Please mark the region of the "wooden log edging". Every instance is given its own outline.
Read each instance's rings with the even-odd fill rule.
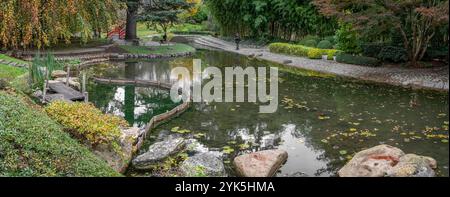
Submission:
[[[171,110],[162,114],[157,115],[152,118],[146,125],[144,130],[142,130],[138,137],[136,141],[136,149],[140,149],[142,146],[149,133],[160,125],[171,120],[172,119],[177,117],[189,109],[192,103],[190,98],[190,102],[185,102],[177,106]],[[97,83],[109,84],[124,85],[133,85],[150,86],[170,90],[173,84],[168,83],[164,83],[157,81],[135,80],[110,79],[101,78],[97,77],[93,77],[94,81]]]

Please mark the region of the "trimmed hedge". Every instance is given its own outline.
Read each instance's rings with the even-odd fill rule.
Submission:
[[[348,54],[338,54],[336,58],[336,60],[337,62],[350,64],[368,66],[373,67],[377,67],[381,65],[381,63],[378,59],[370,57],[361,56],[357,56]]]
[[[30,100],[25,101],[17,95],[0,91],[0,177],[47,177],[51,176],[66,177],[74,177],[122,176],[116,172],[104,161],[98,158],[84,146],[80,144],[67,133],[62,130],[58,123],[49,118],[46,113],[41,111],[37,106],[29,106]]]
[[[48,115],[62,125],[66,129],[76,136],[83,140],[87,140],[90,144],[94,146],[102,144],[111,145],[115,148],[118,148],[119,138],[121,134],[120,127],[127,127],[128,123],[123,119],[112,115],[104,114],[94,106],[92,104],[80,103],[70,103],[62,101],[58,101],[52,103],[45,109]]]
[[[333,45],[330,41],[326,40],[323,40],[319,42],[317,46],[317,48],[322,49],[333,49]]]
[[[408,55],[406,50],[402,48],[398,47],[388,46],[384,47],[383,47],[378,55],[378,59],[384,61],[397,63],[404,62],[408,61]]]
[[[309,47],[301,45],[290,44],[286,43],[273,43],[269,45],[269,50],[274,53],[278,53],[290,55],[303,57],[307,57],[311,59],[321,59],[323,54],[324,55],[328,55],[328,59],[333,59],[333,55],[334,56],[341,51],[334,49],[322,49]]]

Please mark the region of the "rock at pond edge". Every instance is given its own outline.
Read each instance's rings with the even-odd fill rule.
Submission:
[[[281,167],[287,160],[288,156],[287,152],[283,150],[265,150],[267,151],[262,151],[249,154],[242,155],[235,158],[233,163],[236,168],[237,172],[240,176],[247,177],[273,177]]]

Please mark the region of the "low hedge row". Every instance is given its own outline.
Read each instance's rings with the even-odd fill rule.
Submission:
[[[127,122],[121,118],[115,116],[104,114],[94,106],[92,104],[80,103],[69,103],[61,101],[57,101],[47,106],[45,110],[49,116],[61,124],[64,128],[83,140],[87,140],[93,146],[104,144],[111,145],[116,151],[120,151],[119,142],[119,138],[121,134],[120,128],[128,126]]]
[[[347,54],[342,53],[337,55],[336,60],[337,62],[351,64],[367,66],[373,67],[377,67],[381,65],[381,61],[375,58],[362,56],[358,56]]]
[[[48,117],[46,113],[31,105],[32,101],[15,94],[0,91],[0,177],[23,177],[53,176],[64,177],[75,177],[122,176],[106,164],[106,162],[98,158],[85,147],[70,137],[68,133],[64,132],[58,124]]]
[[[269,47],[270,51],[274,53],[279,53],[297,56],[303,57],[307,57],[311,59],[321,59],[323,55],[327,55],[329,60],[332,60],[335,55],[341,51],[334,49],[322,49],[304,46],[303,45],[299,45],[284,43],[273,43],[269,45]]]

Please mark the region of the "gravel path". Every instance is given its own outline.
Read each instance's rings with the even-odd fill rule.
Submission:
[[[331,74],[364,80],[408,87],[449,91],[449,67],[418,69],[413,69],[394,67],[380,67],[376,68],[354,65],[338,63],[333,61],[319,60],[313,60],[301,57],[297,57],[280,54],[271,53],[267,48],[253,48],[241,46],[241,50],[236,51],[234,43],[227,42],[220,39],[209,36],[186,36],[197,46],[223,50],[226,51],[248,56],[254,56],[257,58],[290,66]]]

